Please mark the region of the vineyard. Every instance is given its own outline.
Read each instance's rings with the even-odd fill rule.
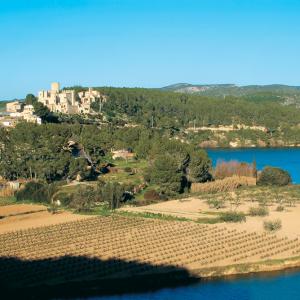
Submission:
[[[34,286],[95,278],[127,277],[133,275],[172,271],[179,269],[190,271],[216,266],[221,266],[296,256],[300,254],[300,242],[296,239],[278,238],[274,235],[251,233],[245,231],[229,230],[225,228],[209,225],[197,224],[193,222],[180,222],[138,218],[134,217],[111,216],[109,217],[97,217],[56,225],[17,231],[0,235],[0,280],[1,284],[17,286]]]

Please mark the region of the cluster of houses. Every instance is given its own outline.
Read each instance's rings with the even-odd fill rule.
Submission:
[[[34,109],[33,105],[25,105],[25,103],[18,101],[13,101],[15,102],[10,102],[6,104],[6,113],[5,115],[1,117],[1,122],[3,126],[10,127],[14,127],[18,122],[22,120],[38,124],[42,123],[42,119],[34,114]]]
[[[52,112],[68,114],[88,114],[93,113],[91,106],[92,103],[98,101],[100,104],[100,109],[107,98],[99,92],[90,88],[87,90],[76,93],[75,90],[60,90],[60,83],[54,82],[51,85],[51,90],[43,90],[38,93],[38,101],[47,107]],[[43,120],[34,114],[34,109],[33,105],[26,105],[24,102],[18,101],[6,103],[6,113],[0,117],[0,125],[8,127],[14,127],[18,122],[22,121],[33,122],[31,123],[41,124]]]
[[[48,107],[50,111],[55,112],[69,114],[88,114],[93,112],[91,108],[91,104],[96,101],[98,101],[101,103],[106,101],[106,97],[99,92],[90,88],[86,91],[82,91],[78,93],[75,93],[75,90],[60,90],[60,86],[58,82],[51,83],[51,90],[43,90],[38,93],[38,101]]]

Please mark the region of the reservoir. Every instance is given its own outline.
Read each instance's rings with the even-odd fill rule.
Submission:
[[[289,172],[292,178],[294,184],[300,184],[300,148],[244,148],[240,149],[211,149],[207,150],[209,156],[212,160],[214,167],[218,160],[226,160],[224,161],[236,160],[240,162],[246,162],[251,163],[255,160],[257,164],[257,169],[262,170],[265,166],[269,166],[278,167],[283,169]]]
[[[226,300],[266,300],[270,299],[275,300],[279,299],[300,300],[300,290],[299,286],[300,280],[300,273],[288,271],[279,274],[281,275],[266,275],[257,274],[249,277],[236,279],[213,280],[185,287],[181,287],[170,289],[163,289],[159,291],[141,294],[104,297],[96,297],[88,298],[86,299],[101,300],[153,300],[157,299],[162,300]]]

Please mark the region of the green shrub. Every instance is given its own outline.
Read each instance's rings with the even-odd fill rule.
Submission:
[[[144,178],[146,182],[160,186],[162,192],[164,192],[168,196],[174,196],[179,193],[183,192],[183,176],[182,172],[178,167],[180,162],[176,156],[168,153],[164,153],[166,154],[157,155],[152,165],[147,168],[144,172]]]
[[[289,198],[284,202],[288,205],[286,206],[293,207],[296,205],[296,199],[294,198],[289,197]]]
[[[276,211],[280,212],[284,211],[284,206],[282,205],[278,205],[276,209]]]
[[[223,222],[244,222],[246,221],[246,217],[244,213],[242,212],[228,211],[230,212],[225,212],[220,215],[219,219]]]
[[[16,192],[16,200],[18,201],[29,200],[35,202],[43,202],[48,203],[51,201],[51,197],[53,196],[57,189],[57,186],[54,184],[49,184],[41,182],[36,182],[32,181],[34,182],[27,182],[23,188]]]
[[[271,167],[265,167],[261,173],[257,182],[257,185],[261,185],[262,186],[267,185],[284,186],[289,184],[292,182],[290,174],[286,171],[279,168]]]
[[[59,200],[63,206],[69,206],[69,205],[71,202],[73,198],[73,195],[69,193],[62,192],[55,195],[54,200]]]
[[[211,199],[207,200],[207,202],[210,208],[221,209],[219,208],[224,208],[225,206],[225,201],[220,199]]]
[[[269,212],[268,208],[261,206],[257,207],[251,207],[249,210],[249,215],[252,216],[266,216],[270,213]]]
[[[277,220],[264,221],[263,226],[266,231],[268,231],[273,232],[278,230],[281,229],[282,225],[281,220],[279,219],[275,219]]]
[[[99,182],[96,188],[89,186],[81,186],[76,193],[69,195],[65,195],[65,201],[69,201],[69,206],[79,212],[86,212],[91,211],[100,203],[108,205],[109,209],[113,210],[119,208],[122,203],[131,196],[130,192],[124,190],[124,186],[116,182],[110,182],[106,183],[102,182]],[[56,199],[60,199],[59,195]]]
[[[81,186],[76,194],[72,195],[72,198],[70,202],[69,206],[74,209],[78,212],[86,212],[91,211],[94,206],[95,202],[95,191],[92,187],[88,186]]]
[[[124,170],[126,173],[132,173],[133,171],[131,167],[125,167]]]
[[[124,192],[125,194],[124,186],[119,183],[115,182],[107,182],[100,190],[101,199],[105,199],[106,202],[108,202],[110,209],[113,210],[119,208],[121,204],[121,202],[124,202]]]
[[[199,218],[197,221],[197,223],[206,224],[215,224],[220,222],[220,218],[211,218],[205,217],[207,218]]]

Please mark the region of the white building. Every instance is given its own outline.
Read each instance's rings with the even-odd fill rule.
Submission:
[[[13,101],[15,102],[10,102],[6,104],[6,111],[10,113],[12,113],[21,112],[24,105],[24,104],[18,101]]]
[[[1,117],[0,121],[3,126],[8,127],[13,127],[20,121],[24,120],[28,122],[39,124],[43,123],[42,122],[41,118],[35,115],[34,113],[34,109],[33,105],[26,105],[23,103],[15,101],[16,102],[11,102],[6,104],[6,109],[9,114],[9,115]]]

